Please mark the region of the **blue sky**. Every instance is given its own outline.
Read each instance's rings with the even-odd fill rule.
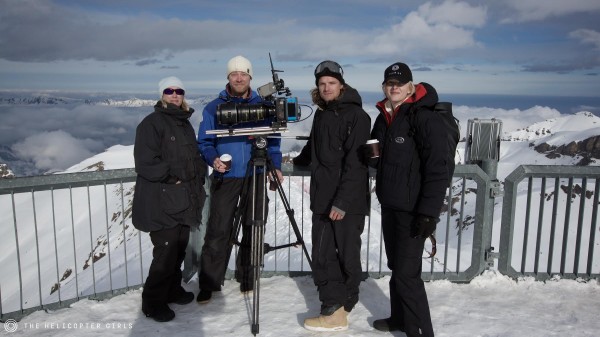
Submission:
[[[224,87],[227,60],[240,53],[252,61],[255,75],[252,83],[254,88],[271,81],[268,54],[272,54],[276,69],[285,70],[280,75],[293,92],[305,93],[314,85],[313,68],[323,59],[334,59],[344,67],[346,82],[360,90],[379,91],[384,68],[397,61],[405,62],[412,68],[415,82],[431,82],[439,91],[448,93],[583,96],[598,96],[600,82],[600,1],[594,0],[405,1],[393,0],[343,0],[299,1],[243,0],[219,1],[180,0],[164,1],[141,0],[0,0],[0,90],[60,90],[69,91],[153,93],[160,78],[171,75],[181,77],[190,93],[211,93]]]

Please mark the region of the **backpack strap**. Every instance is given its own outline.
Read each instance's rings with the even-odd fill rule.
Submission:
[[[409,108],[407,112],[407,116],[406,117],[409,124],[409,129],[408,136],[414,139],[414,140],[417,145],[417,149],[418,147],[419,154],[423,147],[423,144],[418,140],[416,136],[418,133],[416,119],[416,115],[422,104],[414,103]]]

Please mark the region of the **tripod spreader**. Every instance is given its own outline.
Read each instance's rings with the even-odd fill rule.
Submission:
[[[291,247],[297,247],[303,243],[298,241],[294,243],[284,244],[285,245],[272,246],[267,243],[264,244],[264,252],[265,254],[275,250],[280,249]]]

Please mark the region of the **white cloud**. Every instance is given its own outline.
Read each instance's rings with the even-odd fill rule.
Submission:
[[[296,22],[288,24],[286,28],[294,37],[294,46],[303,46],[300,50],[296,49],[292,52],[282,52],[288,58],[294,58],[315,60],[335,56],[336,58],[351,57],[360,57],[379,58],[384,57],[410,55],[416,58],[423,58],[418,54],[425,54],[429,57],[435,57],[436,52],[456,50],[475,47],[479,45],[474,36],[474,28],[479,28],[485,25],[487,18],[487,8],[483,6],[472,6],[465,2],[458,2],[450,0],[437,5],[429,2],[422,5],[415,11],[410,12],[399,22],[386,27],[368,31],[364,30],[332,29],[300,29]]]
[[[508,0],[507,4],[518,12],[515,18],[510,18],[503,21],[505,23],[543,20],[549,17],[556,17],[574,13],[594,11],[600,10],[600,1],[596,0],[572,0],[568,1],[560,0]]]
[[[57,169],[64,169],[79,162],[84,158],[88,158],[94,154],[90,149],[98,150],[103,147],[100,142],[89,139],[78,139],[61,130],[55,131],[43,132],[29,137],[13,145],[12,149],[20,158],[33,161],[38,169],[44,170]]]
[[[418,15],[424,18],[428,23],[435,24],[441,24],[446,23],[454,26],[477,27],[481,27],[486,23],[487,15],[487,8],[484,6],[472,6],[465,2],[458,2],[450,0],[444,2],[438,6],[433,5],[430,1],[418,7]]]
[[[600,50],[600,32],[588,29],[579,29],[570,33],[571,37],[576,39],[583,43],[593,45],[595,50]]]
[[[172,52],[180,54],[191,51],[210,51],[213,55],[244,46],[245,53],[252,57],[253,52],[263,51],[276,45],[280,54],[295,60],[316,60],[324,58],[364,57],[379,58],[400,53],[416,53],[433,50],[454,50],[476,46],[472,29],[482,27],[486,21],[486,7],[450,0],[437,4],[427,2],[404,17],[400,23],[374,29],[364,29],[359,26],[327,28],[304,24],[302,20],[283,18],[277,22],[262,22],[258,23],[230,21],[217,16],[213,19],[184,19],[155,16],[146,13],[127,16],[64,6],[49,0],[42,0],[37,3],[28,0],[21,2],[12,2],[0,16],[0,37],[0,58],[13,61],[42,62],[61,60],[91,60],[108,61],[135,60],[134,64],[140,66],[164,62]],[[273,35],[273,26],[277,26],[277,36],[271,40],[264,37]],[[20,41],[13,45],[8,41]]]
[[[473,47],[479,45],[474,36],[474,31],[464,27],[482,27],[486,21],[486,8],[481,6],[471,6],[464,2],[447,1],[435,7],[430,1],[419,7],[418,11],[409,13],[402,22],[392,26],[389,31],[383,33],[376,37],[367,49],[376,50],[380,53],[405,55],[412,52],[426,51],[447,51]]]
[[[0,18],[0,58],[15,61],[41,62],[60,60],[84,60],[91,59],[104,61],[135,60],[159,57],[169,59],[169,53],[200,49],[212,50],[236,46],[251,41],[253,45],[260,45],[259,37],[268,35],[272,29],[271,24],[257,25],[231,22],[227,20],[187,20],[175,18],[167,18],[146,14],[128,16],[110,15],[95,11],[76,9],[47,0],[34,1],[28,0],[20,2],[14,1],[3,7]],[[214,34],[208,32],[220,32]]]

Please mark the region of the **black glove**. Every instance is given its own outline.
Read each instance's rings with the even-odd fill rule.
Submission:
[[[359,146],[360,157],[366,162],[368,162],[373,156],[373,151],[371,147],[364,144]]]
[[[292,161],[293,165],[300,166],[308,166],[310,165],[310,161],[305,157],[300,155],[298,156],[293,158]]]
[[[436,225],[439,221],[439,218],[436,218],[419,214],[415,218],[413,222],[412,229],[412,238],[426,238],[430,236],[434,233],[436,229]]]
[[[373,157],[374,153],[371,147],[365,144],[358,146],[358,151],[359,160],[366,165],[372,167],[376,168],[378,163],[379,157]]]

